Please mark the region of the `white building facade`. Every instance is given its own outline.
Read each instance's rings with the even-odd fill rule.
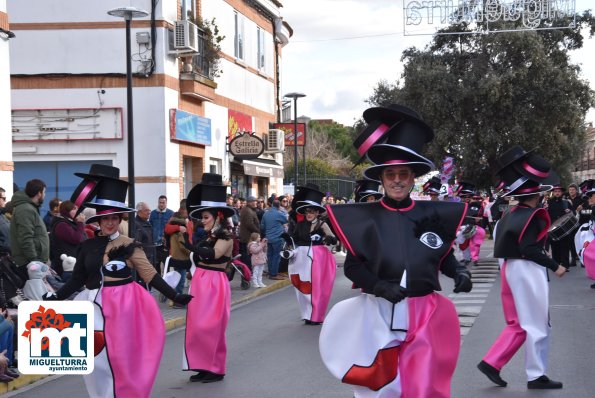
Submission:
[[[7,0],[11,28],[17,36],[10,41],[12,153],[15,183],[21,185],[31,178],[41,178],[48,186],[47,197],[69,198],[79,179],[73,176],[74,171],[86,172],[92,163],[106,163],[120,168],[122,179],[128,176],[128,124],[126,64],[126,32],[124,19],[108,15],[108,11],[124,5],[148,11],[148,16],[131,20],[131,41],[135,194],[136,202],[144,201],[155,207],[159,195],[167,195],[170,208],[176,209],[178,203],[205,172],[220,173],[232,194],[262,196],[281,191],[283,182],[282,151],[271,148],[257,159],[246,161],[235,159],[227,153],[227,143],[237,131],[248,131],[266,139],[270,124],[278,121],[281,48],[289,41],[290,27],[282,21],[279,2],[274,0],[188,0],[184,3],[174,1],[142,0],[123,1]],[[213,20],[224,38],[221,42],[220,76],[213,76],[205,62],[201,42],[187,20]],[[181,25],[187,30],[173,29]]]
[[[3,98],[0,102],[0,187],[4,189],[8,198],[12,195],[13,187],[13,171],[14,165],[12,159],[12,143],[10,131],[11,131],[11,116],[9,58],[9,41],[14,39],[12,32],[10,31],[6,0],[0,0],[0,98]]]

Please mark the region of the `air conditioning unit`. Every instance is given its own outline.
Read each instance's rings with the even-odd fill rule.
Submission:
[[[284,151],[285,145],[285,134],[283,130],[277,129],[271,129],[266,136],[266,153],[279,153]]]
[[[187,20],[177,20],[174,24],[173,51],[179,53],[198,53],[199,38],[198,33],[198,27],[193,23]]]

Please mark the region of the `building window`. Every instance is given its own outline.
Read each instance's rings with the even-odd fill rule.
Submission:
[[[222,164],[220,159],[216,159],[210,158],[209,163],[209,172],[211,173],[218,174],[222,174],[221,172],[222,167],[221,166]]]
[[[244,19],[242,15],[235,11],[234,16],[234,25],[235,29],[234,40],[234,55],[236,59],[244,60]]]
[[[265,39],[264,30],[259,27],[257,29],[257,69],[260,71],[264,71],[265,67],[265,44],[264,37]]]
[[[195,18],[194,7],[194,0],[182,0],[183,4],[182,5],[182,11],[183,13],[184,9],[186,10],[186,14],[185,18],[182,19],[187,19],[192,20]]]

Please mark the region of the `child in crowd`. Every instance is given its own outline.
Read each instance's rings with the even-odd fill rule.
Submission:
[[[250,235],[250,241],[248,244],[248,249],[251,255],[252,267],[252,286],[258,288],[265,287],[267,286],[263,284],[262,279],[263,271],[267,261],[266,253],[267,249],[267,238],[261,239],[259,234],[255,232]]]

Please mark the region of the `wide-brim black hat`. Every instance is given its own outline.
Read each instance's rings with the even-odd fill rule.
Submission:
[[[366,202],[369,197],[373,197],[377,200],[383,197],[384,195],[378,191],[381,184],[380,181],[366,179],[356,180],[356,186],[354,190],[355,198],[355,202]]]
[[[107,178],[99,180],[97,187],[97,194],[94,201],[84,203],[84,206],[96,209],[96,215],[86,220],[86,223],[91,223],[107,215],[133,212],[136,210],[127,206],[126,199],[129,183],[118,179]]]
[[[587,198],[593,194],[595,194],[595,180],[593,179],[589,179],[584,181],[579,184],[579,189],[583,197],[583,198]]]
[[[211,173],[204,173],[202,177],[202,181],[196,184],[187,195],[186,206],[190,217],[194,217],[194,214],[198,214],[203,211],[217,212],[221,212],[225,218],[230,217],[234,214],[234,210],[226,205],[227,192],[227,188],[222,182],[222,175]]]
[[[425,130],[415,123],[406,121],[393,125],[385,134],[386,140],[382,143],[376,144],[367,150],[367,157],[371,162],[376,164],[380,163],[382,159],[386,159],[386,153],[394,148],[414,154],[419,157],[425,159],[421,154],[423,147],[426,143],[430,142],[433,137],[431,130]]]
[[[542,182],[550,176],[551,165],[547,160],[535,153],[530,153],[524,157],[512,163],[512,167],[522,175],[536,182]]]
[[[403,152],[399,156],[401,159],[397,160],[387,160],[383,163],[377,164],[366,169],[365,169],[363,173],[366,178],[376,180],[381,180],[382,169],[383,170],[388,167],[395,166],[409,166],[417,178],[435,169],[434,163],[424,158],[412,156],[408,159],[403,159],[407,157]]]
[[[380,122],[391,127],[397,123],[405,121],[409,121],[415,123],[423,130],[425,130],[428,135],[429,140],[433,139],[434,136],[432,128],[423,121],[417,112],[410,108],[399,104],[391,104],[385,107],[373,107],[364,111],[363,116],[364,120],[368,123],[371,123],[375,121]]]
[[[472,183],[467,181],[460,181],[455,191],[455,195],[460,197],[465,196],[471,196],[475,194],[476,192],[476,188],[475,184]]]
[[[74,173],[77,177],[81,177],[84,179],[79,184],[70,197],[70,201],[74,203],[78,208],[77,215],[84,209],[84,203],[92,200],[97,194],[98,181],[105,179],[112,179],[119,180],[120,171],[119,168],[107,165],[99,164],[91,164],[90,169],[88,173]]]
[[[370,122],[359,134],[354,141],[353,144],[361,158],[357,162],[358,164],[365,159],[367,151],[374,145],[382,143],[386,140],[386,133],[390,130],[390,126],[380,121],[375,120]]]
[[[550,191],[553,187],[550,185],[545,185],[531,180],[527,180],[526,182],[522,184],[517,188],[513,190],[509,190],[504,192],[501,196],[504,197],[518,197],[531,195],[543,193]]]
[[[434,176],[423,185],[422,189],[423,193],[428,194],[440,194],[442,186],[442,185],[441,181],[439,177]]]
[[[308,183],[303,186],[297,186],[294,193],[291,204],[291,209],[296,209],[299,205],[300,201],[306,200],[308,191],[312,191],[320,192],[319,186],[313,183]]]
[[[525,157],[534,151],[534,150],[527,151],[519,145],[515,145],[500,155],[496,161],[496,166],[497,170],[495,174],[499,175],[502,170],[506,168],[513,163]]]
[[[326,212],[326,208],[319,203],[317,203],[309,201],[301,201],[299,206],[297,207],[295,211],[300,214],[305,215],[306,210],[312,208],[318,210],[321,214]]]
[[[303,214],[306,208],[313,207],[318,208],[322,212],[326,211],[325,210],[321,203],[325,195],[321,191],[310,186],[304,186],[300,188],[299,196],[300,194],[299,200],[296,201],[296,212]]]
[[[90,168],[88,173],[73,173],[77,176],[86,179],[95,179],[95,180],[107,178],[116,179],[120,179],[120,172],[119,168],[107,165],[101,164],[91,164]]]

